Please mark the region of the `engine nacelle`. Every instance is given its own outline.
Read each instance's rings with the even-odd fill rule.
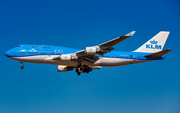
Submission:
[[[73,56],[70,54],[63,54],[58,57],[63,61],[67,61],[76,60],[79,58],[75,56]]]
[[[86,47],[85,50],[86,54],[93,54],[97,53],[97,48],[95,47]]]
[[[57,67],[57,71],[60,72],[65,72],[73,70],[73,68],[71,67],[66,66],[62,65],[58,65]]]
[[[64,61],[71,61],[72,56],[69,54],[62,54],[60,57],[61,60]]]

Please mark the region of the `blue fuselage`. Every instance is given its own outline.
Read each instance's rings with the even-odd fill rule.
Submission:
[[[24,62],[41,63],[45,63],[58,65],[61,64],[66,65],[66,63],[65,62],[61,63],[62,62],[56,62],[47,60],[46,61],[47,57],[58,56],[62,54],[69,54],[74,53],[81,50],[82,49],[75,49],[64,47],[59,46],[41,45],[34,45],[22,44],[5,52],[5,55],[13,59]],[[126,61],[128,61],[127,64],[137,63],[150,61],[155,60],[159,60],[164,58],[164,56],[158,57],[144,57],[144,55],[147,55],[151,53],[132,52],[127,52],[113,51],[109,52],[111,53],[107,53],[102,56],[98,55],[95,55],[99,57],[100,57],[100,61],[96,63],[95,64],[95,65],[106,66],[115,66],[126,65]],[[67,62],[67,66],[68,65],[71,63]],[[123,60],[123,63],[119,63],[122,62]],[[112,59],[112,63],[111,61]],[[38,57],[39,56],[41,57]]]

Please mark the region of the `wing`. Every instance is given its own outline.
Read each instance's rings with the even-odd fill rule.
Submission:
[[[94,54],[97,54],[102,55],[108,52],[109,52],[115,48],[111,47],[126,39],[129,37],[133,36],[133,34],[137,31],[133,31],[127,34],[114,39],[106,42],[98,45],[97,46],[93,46],[96,48],[98,48],[96,49],[100,52]],[[86,52],[86,50],[83,50],[76,52],[76,54],[85,54]]]
[[[129,37],[134,36],[132,35],[136,32],[134,31],[131,32],[125,35],[114,39],[104,43],[103,43],[98,46],[113,46],[126,39]]]
[[[59,56],[59,57],[52,58],[50,59],[57,60],[74,60],[81,64],[84,63],[86,65],[91,65],[95,63],[96,61],[100,59],[96,54],[101,55],[101,56],[108,52],[109,52],[115,48],[111,47],[126,39],[129,37],[134,36],[132,35],[136,32],[134,31],[133,31],[129,33],[120,37],[114,39],[98,45],[97,46],[87,47],[83,50],[73,53],[69,54],[64,54]]]
[[[69,61],[74,61],[76,62],[76,66],[73,67],[61,65],[58,65],[58,71],[60,72],[64,72],[69,71],[74,69],[72,68],[76,68],[76,72],[77,72],[79,76],[82,73],[88,73],[94,69],[100,69],[101,67],[102,66],[98,66],[92,65],[97,61],[100,59],[96,54],[103,55],[108,52],[109,52],[115,48],[111,47],[126,39],[131,36],[136,32],[134,31],[133,31],[129,33],[120,37],[114,39],[98,45],[97,46],[87,47],[83,50],[73,53],[66,54],[62,54],[53,58],[51,56],[45,59],[46,60],[52,60]]]

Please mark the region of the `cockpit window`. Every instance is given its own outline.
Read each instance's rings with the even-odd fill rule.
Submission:
[[[20,47],[20,45],[15,46],[18,47]]]

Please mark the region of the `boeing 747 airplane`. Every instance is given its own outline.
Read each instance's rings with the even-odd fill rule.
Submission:
[[[172,50],[173,49],[170,49],[162,50],[169,34],[171,32],[163,31],[160,32],[140,47],[134,51],[130,52],[125,52],[115,51],[111,51],[114,50],[113,46],[133,35],[136,31],[132,31],[132,32],[104,43],[95,46],[89,47],[87,47],[83,50],[64,47],[59,46],[43,45],[33,45],[25,44],[17,45],[16,47],[9,50],[5,52],[5,55],[10,58],[21,62],[21,69],[24,69],[23,62],[36,63],[40,63],[57,65],[57,71],[60,72],[65,72],[73,70],[75,68],[76,71],[79,76],[82,73],[88,73],[94,69],[99,69],[103,66],[120,66],[139,63],[152,61],[164,59],[165,58],[165,54]]]

